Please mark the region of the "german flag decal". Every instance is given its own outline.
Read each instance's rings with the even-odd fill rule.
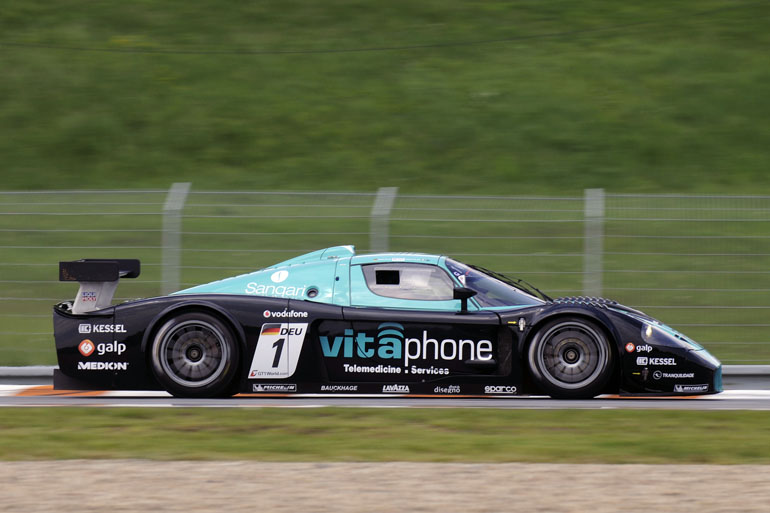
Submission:
[[[281,328],[281,324],[266,324],[262,326],[261,335],[268,335],[266,336],[275,335],[279,335]]]

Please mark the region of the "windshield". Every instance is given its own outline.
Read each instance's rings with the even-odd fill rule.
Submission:
[[[481,307],[490,307],[536,305],[544,303],[540,299],[514,286],[454,260],[447,258],[446,265],[449,270],[463,286],[478,292],[474,298]]]

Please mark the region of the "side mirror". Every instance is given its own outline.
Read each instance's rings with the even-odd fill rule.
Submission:
[[[467,310],[468,299],[476,295],[478,293],[471,289],[464,287],[458,287],[454,289],[453,294],[453,298],[461,300],[461,308],[460,313],[467,313],[468,309]]]

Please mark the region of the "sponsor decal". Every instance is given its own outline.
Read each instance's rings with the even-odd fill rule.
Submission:
[[[259,284],[255,282],[251,282],[246,285],[245,294],[256,295],[293,298],[301,297],[305,294],[306,286],[296,287],[298,286],[269,285]]]
[[[625,349],[628,353],[632,353],[635,351],[641,353],[648,353],[652,351],[653,347],[647,344],[641,345],[636,345],[630,342],[625,345]]]
[[[464,272],[466,273],[461,273],[461,272],[457,270],[453,270],[452,273],[458,280],[464,286],[466,286],[466,276],[471,272],[469,271]]]
[[[297,384],[253,384],[252,388],[253,392],[281,393],[293,393],[297,391]]]
[[[358,385],[321,385],[321,391],[330,392],[358,392]]]
[[[461,390],[460,386],[454,385],[447,386],[436,386],[433,391],[437,394],[460,394]]]
[[[424,374],[433,375],[449,375],[449,368],[438,368],[432,366],[428,368],[420,368],[412,365],[410,369],[405,372],[420,375]]]
[[[517,394],[517,386],[495,385],[493,386],[484,386],[484,393],[489,394]]]
[[[360,373],[383,374],[402,374],[402,368],[394,366],[381,364],[374,366],[367,366],[348,364],[343,364],[344,371],[351,373]]]
[[[649,365],[648,364],[648,357],[637,357],[636,361],[636,365],[643,366]]]
[[[676,366],[677,364],[675,358],[671,358],[649,357],[649,365],[668,366]]]
[[[708,384],[698,384],[696,385],[674,385],[674,392],[703,392],[708,391]]]
[[[123,371],[127,370],[128,362],[101,362],[90,361],[86,362],[78,362],[78,370],[99,371]]]
[[[93,342],[89,339],[85,339],[78,345],[78,349],[81,354],[86,357],[90,356],[95,350],[95,346]]]
[[[445,361],[492,360],[492,341],[486,340],[458,339],[433,339],[425,329],[420,338],[408,338],[404,336],[404,328],[402,324],[388,322],[379,325],[377,336],[370,336],[365,332],[355,332],[351,329],[345,329],[343,335],[333,337],[319,336],[323,355],[328,358],[371,358],[376,357],[382,359],[402,360],[404,369],[409,369],[411,360],[441,360]],[[446,374],[443,368],[430,368],[434,370],[417,369],[416,374]]]
[[[257,342],[249,373],[248,379],[278,379],[290,377],[294,374],[307,331],[308,323],[264,323]]]
[[[98,355],[102,356],[109,353],[113,353],[119,355],[126,351],[127,346],[123,343],[115,342],[94,344],[91,340],[85,339],[78,345],[78,349],[83,356],[88,357],[96,351]]]
[[[101,343],[97,344],[96,348],[99,355],[103,355],[109,353],[114,353],[118,355],[124,354],[122,353],[126,351],[126,344],[117,342],[113,342],[109,343]]]
[[[96,292],[90,291],[86,291],[82,292],[81,297],[82,301],[87,302],[96,302],[97,300],[97,296]]]
[[[655,371],[653,374],[654,379],[659,380],[657,379],[670,378],[681,379],[694,378],[694,373],[668,373],[660,371]]]
[[[285,310],[281,311],[275,311],[265,310],[262,315],[266,318],[308,318],[308,312],[301,312],[292,310],[290,311]]]
[[[392,384],[394,385],[383,385],[382,392],[385,393],[410,393],[410,387],[407,385]]]
[[[80,324],[78,328],[79,333],[83,334],[100,333],[126,333],[125,325],[121,324],[114,325],[110,324],[97,324],[93,325],[89,324]]]
[[[289,272],[285,270],[279,270],[271,275],[271,281],[275,283],[280,283],[286,280],[289,276]]]
[[[625,346],[625,350],[629,353],[630,353],[634,352],[635,348],[635,346],[634,344],[629,342]]]

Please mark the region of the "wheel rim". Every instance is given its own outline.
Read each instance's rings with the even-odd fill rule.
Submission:
[[[163,335],[158,350],[159,360],[164,373],[177,384],[187,387],[203,387],[217,380],[225,371],[229,357],[229,349],[222,332],[216,327],[203,321],[191,320],[177,325]]]
[[[565,322],[552,327],[543,335],[541,347],[536,356],[538,366],[543,372],[544,377],[553,384],[565,389],[578,389],[591,384],[600,376],[606,367],[609,357],[607,345],[603,336],[591,327],[581,323]]]

